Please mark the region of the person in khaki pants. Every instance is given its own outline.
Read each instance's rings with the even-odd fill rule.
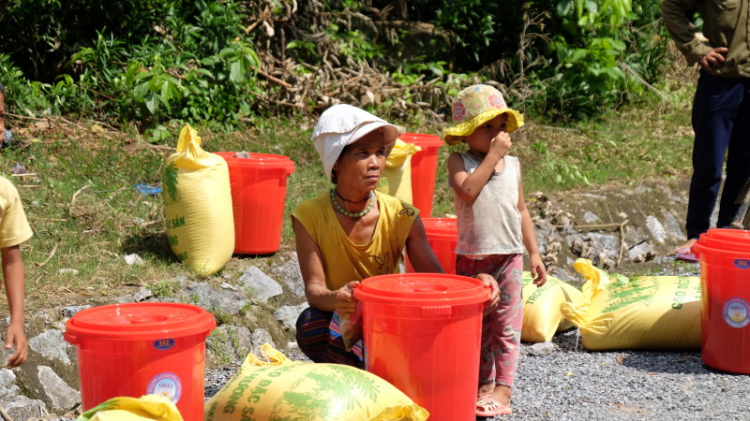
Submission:
[[[665,23],[679,50],[683,53],[689,65],[699,64],[700,73],[692,110],[692,123],[695,134],[693,153],[693,168],[686,221],[687,241],[676,250],[678,258],[695,261],[695,256],[689,251],[700,235],[709,229],[711,217],[722,181],[723,168],[726,155],[726,178],[721,196],[717,227],[729,227],[739,208],[735,201],[750,176],[750,78],[750,66],[749,25],[750,11],[749,0],[664,0],[661,6]],[[690,18],[697,9],[703,20],[702,34],[696,34]]]

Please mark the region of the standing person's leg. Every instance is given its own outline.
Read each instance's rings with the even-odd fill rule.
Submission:
[[[521,254],[507,255],[496,276],[501,292],[501,302],[496,312],[497,316],[496,321],[493,325],[493,334],[495,345],[495,353],[494,357],[496,373],[494,381],[496,385],[493,397],[508,408],[510,404],[511,392],[516,374],[520,349],[520,342],[523,319],[523,301],[522,296],[523,284],[523,259]]]
[[[522,255],[496,255],[478,261],[458,255],[456,270],[458,275],[469,276],[486,273],[496,278],[500,287],[500,303],[498,308],[483,316],[479,374],[479,398],[477,404],[477,415],[492,414],[496,415],[512,413],[509,406],[512,385],[514,381],[520,347],[520,337],[523,317],[522,286]]]
[[[493,346],[492,326],[495,318],[494,312],[483,316],[481,331],[480,359],[479,374],[479,395],[490,395],[494,389],[494,381],[496,374],[495,370]],[[458,255],[456,261],[456,275],[473,277],[480,273],[487,273],[493,275],[486,270],[491,269],[487,264],[491,263],[490,258],[477,260]]]
[[[695,139],[693,151],[693,174],[691,182],[686,223],[688,240],[695,240],[704,232],[708,230],[721,183],[724,159],[731,135],[733,125],[743,98],[743,85],[741,80],[713,76],[701,70],[693,106],[692,122],[695,133]]]
[[[731,135],[727,156],[726,177],[721,195],[721,199],[717,227],[728,227],[739,210],[740,204],[734,203],[750,176],[750,78],[742,78],[743,90],[743,99],[738,111]]]

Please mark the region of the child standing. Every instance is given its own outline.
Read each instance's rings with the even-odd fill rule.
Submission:
[[[469,149],[463,153],[452,153],[448,159],[449,181],[453,193],[458,221],[458,228],[456,273],[467,277],[486,272],[496,279],[500,289],[501,298],[498,307],[483,316],[479,383],[476,415],[486,417],[511,414],[510,399],[518,361],[523,314],[522,287],[523,255],[524,247],[529,254],[533,283],[539,287],[546,283],[546,271],[537,248],[532,221],[525,203],[522,187],[520,163],[517,158],[507,155],[511,142],[509,134],[523,125],[523,117],[515,110],[508,108],[500,92],[489,85],[473,85],[461,91],[452,104],[454,126],[444,129],[444,140],[450,145],[466,142]]]
[[[18,192],[14,185],[6,178],[0,176],[0,251],[2,262],[2,269],[6,294],[10,311],[10,322],[6,334],[5,350],[15,349],[6,362],[7,367],[12,368],[20,365],[26,361],[28,354],[28,342],[24,332],[25,269],[21,255],[20,244],[28,240],[33,234],[26,218]]]

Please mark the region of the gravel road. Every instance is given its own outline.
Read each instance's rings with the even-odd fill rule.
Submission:
[[[476,418],[480,420],[739,420],[750,419],[750,376],[725,373],[711,369],[702,363],[700,352],[653,352],[626,350],[611,352],[591,352],[582,348],[578,329],[573,329],[556,335],[552,342],[547,344],[523,344],[516,383],[512,401],[513,415],[491,418]],[[206,395],[212,397],[238,368],[237,364],[220,369],[206,371]],[[685,265],[685,275],[698,275],[698,265]],[[735,352],[750,352],[738,344]]]

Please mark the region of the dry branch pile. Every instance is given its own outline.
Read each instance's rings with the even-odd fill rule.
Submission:
[[[370,60],[355,60],[343,51],[346,46],[326,32],[330,24],[362,32],[380,44],[388,46],[390,53],[409,46],[400,45],[396,28],[420,31],[442,42],[449,42],[449,38],[444,32],[424,23],[388,20],[389,8],[381,10],[370,7],[366,14],[347,10],[335,13],[325,12],[322,2],[315,0],[299,2],[292,0],[284,3],[284,12],[271,13],[273,5],[257,2],[251,12],[250,24],[245,33],[256,31],[256,50],[261,60],[261,68],[256,70],[267,86],[265,94],[270,107],[281,105],[312,113],[336,103],[347,103],[360,106],[372,104],[385,116],[392,118],[402,118],[419,113],[431,120],[439,122],[445,117],[435,112],[451,103],[450,91],[456,92],[470,83],[477,83],[480,78],[447,74],[430,78],[423,76],[408,85],[401,84],[379,68],[381,64],[388,64],[390,68],[398,67],[395,57],[375,57]],[[507,63],[497,62],[486,70],[513,82],[507,85],[489,81],[509,96],[525,98],[528,94],[523,87],[523,73],[515,74]],[[288,51],[286,47],[290,40],[301,40],[312,44],[319,61],[313,65],[300,59],[298,50]],[[524,40],[520,48],[525,48],[533,40]]]

